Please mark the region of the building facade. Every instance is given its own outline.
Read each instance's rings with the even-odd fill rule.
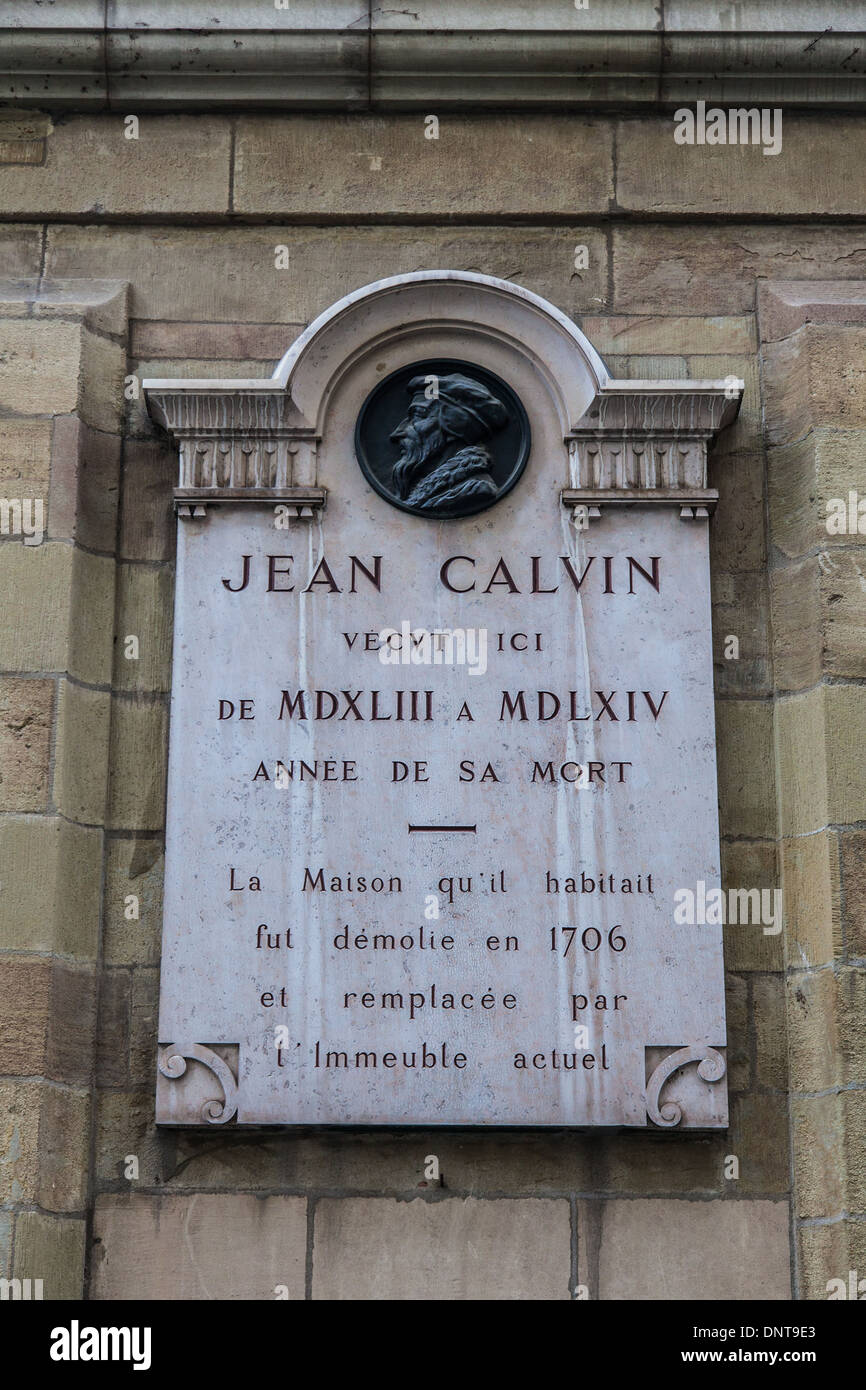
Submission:
[[[866,8],[859,4],[646,3],[432,4],[398,12],[357,2],[211,5],[60,0],[51,9],[21,0],[0,15],[0,448],[4,611],[0,668],[0,1277],[43,1280],[45,1298],[827,1299],[866,1266],[866,790],[861,759],[866,733],[866,209],[863,126]],[[710,444],[707,482],[720,496],[710,527],[722,883],[729,889],[782,891],[780,920],[725,927],[730,1125],[725,1132],[323,1128],[189,1131],[155,1124],[155,1091],[175,543],[178,446],[141,390],[144,379],[265,379],[310,322],[366,285],[437,269],[514,282],[572,319],[618,380],[744,382],[740,413]]]

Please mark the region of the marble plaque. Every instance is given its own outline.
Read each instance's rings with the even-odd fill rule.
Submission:
[[[720,881],[713,699],[707,509],[620,494],[617,505],[575,505],[561,421],[532,364],[511,348],[483,354],[476,379],[526,412],[507,459],[488,464],[484,510],[443,517],[439,500],[466,512],[462,450],[484,448],[484,425],[509,428],[473,380],[471,346],[443,335],[359,358],[331,393],[318,447],[314,500],[305,509],[252,493],[194,507],[179,521],[157,1114],[163,1124],[723,1127],[727,1122],[722,927],[700,909]],[[371,465],[358,460],[357,423],[381,380],[398,371],[407,389],[426,360],[460,366],[449,378],[450,414],[419,404],[424,430],[445,429],[426,459],[416,437],[408,464],[396,403],[379,431],[370,426]],[[438,467],[433,504],[426,515],[419,481]],[[680,911],[686,889],[697,909]]]

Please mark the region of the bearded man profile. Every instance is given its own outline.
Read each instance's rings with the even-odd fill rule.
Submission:
[[[492,456],[483,442],[508,424],[508,414],[502,403],[483,384],[457,372],[434,380],[434,389],[428,394],[429,377],[419,376],[410,380],[407,387],[411,400],[406,417],[389,438],[402,449],[393,469],[393,484],[398,496],[407,506],[434,510],[455,507],[461,512],[468,504],[487,505],[500,494],[492,473]]]

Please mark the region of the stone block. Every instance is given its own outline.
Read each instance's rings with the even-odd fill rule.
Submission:
[[[70,819],[89,825],[102,825],[105,818],[109,740],[110,698],[108,692],[89,690],[63,680],[59,684],[59,693],[54,774],[53,797],[57,809]]]
[[[736,315],[754,312],[756,280],[791,277],[793,266],[801,279],[820,278],[857,279],[863,276],[862,241],[856,230],[831,226],[816,219],[814,224],[771,225],[745,221],[690,226],[686,237],[681,225],[658,223],[624,223],[612,229],[614,298],[610,308],[618,314],[667,314],[674,305],[677,315]]]
[[[138,139],[126,139],[123,113],[69,117],[56,127],[46,142],[46,158],[41,167],[10,168],[4,172],[4,208],[11,214],[33,216],[44,213],[91,214],[94,220],[107,213],[137,214],[225,212],[228,208],[230,123],[226,117],[183,115],[142,116]]]
[[[89,960],[95,959],[99,932],[102,836],[99,831],[84,828],[58,817],[36,816],[28,817],[4,816],[0,822],[0,864],[2,868],[2,887],[0,891],[0,949],[39,952],[55,951],[63,955]]]
[[[102,971],[99,998],[99,1013],[96,1048],[96,1080],[99,1087],[126,1087],[129,1082],[130,1014],[131,984],[130,972],[125,969],[109,968]]]
[[[754,315],[722,316],[697,315],[681,316],[664,314],[623,316],[587,314],[581,317],[579,326],[602,357],[607,361],[608,354],[686,354],[749,353],[755,350],[757,343]]]
[[[48,514],[48,535],[74,539],[90,549],[111,552],[115,545],[119,483],[120,440],[116,434],[94,430],[73,415],[56,417],[53,423],[53,441],[51,467],[51,486]]]
[[[832,832],[822,832],[782,841],[780,847],[784,906],[789,959],[792,965],[805,968],[827,964],[841,954],[839,865],[836,837]]]
[[[751,1040],[750,995],[748,978],[726,973],[725,982],[725,994],[727,1037],[727,1078],[729,1091],[734,1092],[748,1089],[751,1075]]]
[[[104,959],[108,965],[140,964],[151,965],[158,963],[160,957],[164,860],[163,844],[160,839],[130,838],[114,838],[109,841],[106,862]],[[137,904],[128,902],[129,897],[137,898]],[[137,909],[138,917],[126,916]]]
[[[148,692],[168,692],[171,687],[171,663],[174,574],[168,567],[156,568],[139,564],[121,564],[117,573],[117,600],[114,685],[118,690]],[[134,649],[127,643],[130,636],[137,638],[138,650],[136,659],[127,659],[126,652]]]
[[[732,1097],[726,1152],[739,1160],[739,1177],[729,1185],[738,1198],[754,1195],[764,1196],[786,1194],[790,1187],[788,1109],[786,1095],[755,1091]]]
[[[766,562],[764,508],[764,462],[762,454],[756,451],[725,453],[712,451],[709,460],[709,485],[719,490],[719,502],[710,525],[710,546],[711,564],[714,570],[737,571],[759,571]]]
[[[129,1071],[132,1084],[151,1085],[156,1077],[157,1064],[156,1059],[158,1025],[159,973],[157,969],[139,966],[132,973],[129,1025]]]
[[[790,1085],[793,1092],[815,1092],[833,1089],[841,1080],[843,1068],[842,1063],[837,983],[831,967],[790,974],[787,978]]]
[[[798,1232],[800,1252],[799,1268],[800,1278],[799,1298],[810,1301],[827,1300],[832,1294],[839,1297],[840,1285],[846,1299],[850,1286],[850,1271],[855,1270],[861,1279],[866,1268],[866,1223],[850,1220],[837,1219],[829,1224],[801,1225]]]
[[[784,1090],[787,1082],[786,1004],[784,978],[781,974],[756,974],[752,976],[752,1007],[755,1037],[755,1079],[758,1086]]]
[[[158,561],[173,560],[175,551],[175,520],[171,493],[178,476],[178,461],[176,451],[168,441],[126,439],[124,449],[123,474],[123,497],[121,513],[119,549],[123,559]]]
[[[18,1278],[42,1279],[44,1300],[80,1301],[84,1295],[85,1222],[83,1218],[52,1216],[35,1211],[19,1212],[15,1219],[15,1235],[13,1275]]]
[[[834,548],[851,546],[850,533],[830,534],[827,529],[829,500],[847,501],[850,491],[860,488],[866,454],[866,432],[857,429],[843,430],[820,426],[810,428],[807,434],[791,443],[767,449],[770,526],[773,544],[786,556],[797,558],[815,548],[832,558]]]
[[[834,684],[824,687],[829,819],[834,825],[866,821],[866,785],[862,773],[862,752],[866,744],[866,687],[861,684]]]
[[[101,1187],[118,1186],[125,1191],[134,1192],[137,1184],[146,1187],[162,1186],[168,1181],[175,1167],[174,1155],[176,1134],[155,1130],[153,1085],[148,1091],[108,1090],[98,1091],[96,1100],[95,1177]],[[130,1157],[138,1159],[138,1179],[128,1179],[125,1175]]]
[[[4,677],[0,681],[0,811],[41,811],[47,806],[51,732],[55,682],[47,679]]]
[[[780,885],[775,843],[750,840],[721,842],[722,884],[725,891],[740,889],[774,892]],[[724,950],[726,969],[730,971],[772,971],[781,969],[784,964],[784,934],[764,932],[765,923],[727,923],[724,928]]]
[[[645,1199],[626,1202],[579,1202],[578,1210],[579,1282],[588,1285],[591,1298],[604,1300],[713,1301],[776,1300],[790,1298],[788,1203],[783,1201],[741,1200],[688,1201],[672,1199]]]
[[[165,703],[136,697],[124,697],[114,700],[111,734],[111,753],[110,824],[113,829],[156,830],[162,826],[164,817],[168,711]]]
[[[849,953],[857,957],[866,957],[866,831],[845,831],[839,837],[843,917]]]
[[[48,1086],[43,1091],[39,1119],[39,1173],[37,1200],[42,1210],[56,1212],[82,1212],[87,1203],[90,1135],[90,1097],[88,1092]]]
[[[774,835],[776,818],[773,746],[773,709],[767,701],[721,700],[716,707],[720,818],[722,834],[741,837],[770,838]]]
[[[731,572],[719,567],[711,574],[712,612],[715,688],[717,696],[744,696],[750,699],[771,694],[773,689],[770,658],[769,603],[766,575],[761,571]],[[725,655],[732,650],[728,639],[733,636],[738,640],[737,657]]]
[[[11,277],[38,276],[40,270],[42,231],[42,226],[13,223],[0,224],[0,274]]]
[[[727,1136],[720,1134],[672,1134],[651,1129],[624,1131],[617,1134],[593,1134],[586,1137],[586,1162],[592,1166],[590,1180],[573,1184],[581,1190],[615,1194],[666,1194],[721,1193],[724,1189],[724,1156],[727,1151]]]
[[[7,1205],[36,1202],[39,1181],[38,1167],[39,1108],[45,1084],[37,1081],[14,1081],[6,1079],[0,1081],[0,1202]]]
[[[47,517],[49,510],[47,504],[50,473],[51,435],[51,422],[43,419],[8,419],[0,421],[0,490],[5,497],[42,497]]]
[[[313,1297],[318,1300],[450,1301],[455,1300],[556,1300],[569,1298],[570,1244],[570,1210],[568,1201],[547,1199],[458,1199],[401,1201],[371,1198],[322,1199],[316,1204],[313,1258]]]
[[[817,557],[810,557],[770,572],[770,585],[775,677],[778,689],[782,692],[810,689],[821,679],[823,654],[821,637],[822,621],[820,597],[820,572]]]
[[[810,833],[824,828],[828,824],[827,751],[823,691],[820,687],[802,694],[789,696],[778,701],[776,707],[777,757],[780,803],[780,831],[783,836],[792,837]]]
[[[94,1210],[91,1299],[134,1299],[140,1302],[165,1299],[168,1280],[175,1300],[274,1300],[277,1290],[285,1287],[291,1300],[303,1299],[305,1288],[306,1238],[306,1200],[297,1197],[206,1194],[151,1196],[133,1194],[126,1196],[103,1195],[97,1198]],[[130,1268],[135,1269],[135,1280],[130,1280]]]
[[[286,225],[250,227],[149,227],[55,225],[48,230],[47,272],[55,276],[128,276],[135,266],[131,313],[138,319],[193,321],[199,319],[243,323],[285,321],[287,350],[294,337],[294,325],[307,323],[342,296],[372,281],[433,265],[472,270],[503,279],[515,278],[568,313],[599,312],[607,301],[607,249],[604,229],[582,225],[577,218],[573,225],[548,227],[364,226],[353,228],[340,256],[334,256],[334,229]],[[588,269],[575,271],[574,254],[576,245],[588,247]],[[275,268],[275,247],[284,245],[289,248],[289,269]],[[833,230],[824,228],[824,246],[833,246]],[[844,248],[852,251],[859,243],[852,233]],[[661,306],[666,314],[675,298],[667,296]],[[738,300],[743,299],[741,284],[734,278]],[[260,362],[252,375],[266,374]]]
[[[837,1216],[846,1208],[846,1178],[844,1120],[840,1094],[832,1093],[827,1095],[791,1098],[792,1145],[796,1177],[794,1187],[797,1214],[799,1218],[825,1218]]]
[[[81,358],[81,330],[79,324],[63,321],[41,322],[30,319],[0,319],[0,353],[3,363],[3,373],[0,382],[0,405],[5,411],[26,415],[34,412],[34,404],[38,403],[38,414],[69,414],[77,409]]]
[[[386,119],[375,116],[325,116],[302,120],[250,115],[239,119],[235,147],[233,202],[235,212],[303,217],[427,214],[432,217],[488,212],[494,206],[499,216],[607,212],[612,194],[612,133],[608,122],[584,117],[551,117],[520,112],[520,116],[470,117],[454,114],[442,118],[438,140],[426,139],[424,116],[393,113]]]
[[[857,215],[863,211],[864,189],[852,187],[850,150],[846,118],[828,119],[786,111],[777,132],[782,142],[778,154],[766,155],[762,144],[677,144],[674,138],[675,123],[671,116],[619,120],[617,127],[616,195],[618,206],[629,211],[654,212],[694,217],[719,214],[752,216]]]

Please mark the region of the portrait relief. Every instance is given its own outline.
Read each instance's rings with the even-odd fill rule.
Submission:
[[[356,432],[356,451],[366,477],[387,500],[406,511],[437,519],[471,515],[496,503],[514,485],[523,470],[529,452],[529,427],[525,412],[514,392],[490,372],[470,364],[433,361],[409,367],[383,381],[364,403]]]

